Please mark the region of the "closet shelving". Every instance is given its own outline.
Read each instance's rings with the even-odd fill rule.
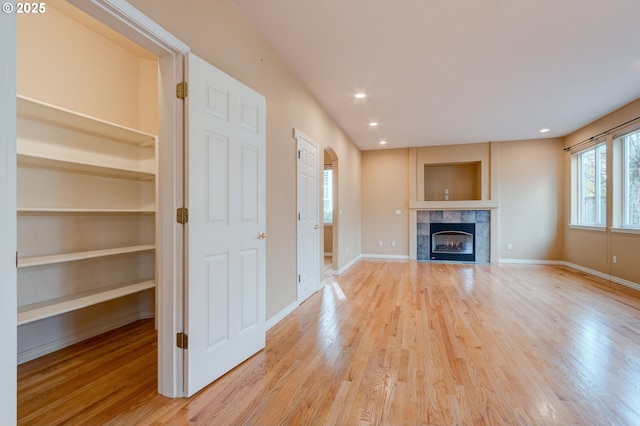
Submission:
[[[17,99],[18,127],[17,138],[18,194],[18,326],[155,288],[155,214],[156,136],[88,116],[19,95]],[[96,263],[96,279],[89,278]],[[93,231],[100,235],[93,240],[89,234]]]

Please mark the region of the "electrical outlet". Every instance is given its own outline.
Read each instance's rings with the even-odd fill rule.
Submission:
[[[507,245],[507,249],[510,250],[514,249],[513,248],[513,247],[512,243],[508,243]]]
[[[617,262],[617,256],[615,255],[613,255],[613,263],[616,264]]]
[[[379,242],[379,246],[382,247],[383,246],[383,242],[381,239]]]
[[[396,246],[396,242],[394,239],[391,243],[391,246],[394,247]]]

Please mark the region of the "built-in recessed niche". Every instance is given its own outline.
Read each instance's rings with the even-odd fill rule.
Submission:
[[[481,200],[481,161],[473,162],[442,164],[424,164],[424,201],[450,201]]]

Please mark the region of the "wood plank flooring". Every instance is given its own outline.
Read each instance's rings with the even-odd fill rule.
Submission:
[[[326,279],[324,290],[313,296],[267,333],[267,348],[190,399],[167,399],[156,394],[156,344],[152,321],[144,321],[127,326],[122,333],[111,333],[19,366],[19,424],[288,425],[406,425],[529,424],[640,425],[640,297],[637,293],[559,266],[468,265],[362,260],[340,276]]]

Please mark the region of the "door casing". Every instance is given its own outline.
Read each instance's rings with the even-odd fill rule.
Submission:
[[[157,153],[158,159],[158,191],[156,221],[157,230],[156,253],[158,265],[156,295],[158,302],[157,322],[158,326],[158,393],[168,397],[184,397],[184,353],[176,344],[176,334],[184,329],[183,309],[184,297],[184,226],[176,222],[176,210],[184,205],[184,156],[185,116],[184,101],[176,98],[176,85],[185,80],[185,56],[189,51],[189,47],[124,0],[68,0],[75,6],[159,57],[160,85],[159,90],[159,124]]]
[[[319,237],[320,231],[320,184],[321,180],[319,147],[317,143],[297,129],[293,129],[298,151],[297,158],[297,204],[298,210],[297,229],[297,300],[299,305],[311,295],[320,289],[320,245],[321,241]],[[308,168],[300,163],[304,160],[315,172],[315,179],[310,186],[302,177],[303,169]],[[316,152],[311,159],[299,158],[306,155],[301,148],[306,145],[313,148]]]

